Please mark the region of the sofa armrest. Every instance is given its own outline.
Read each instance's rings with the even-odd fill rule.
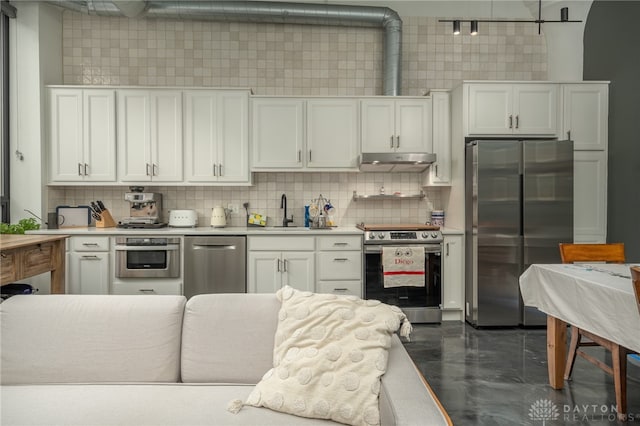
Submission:
[[[419,424],[432,425],[452,425],[451,420],[439,401],[413,362],[397,335],[393,335],[391,344],[387,370],[381,379],[381,387],[379,403],[380,409],[380,425],[415,425]]]

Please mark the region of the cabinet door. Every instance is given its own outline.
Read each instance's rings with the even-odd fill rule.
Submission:
[[[314,291],[315,269],[314,252],[283,252],[282,256],[283,262],[283,285],[288,285],[299,290],[308,291]]]
[[[362,152],[371,152],[375,153],[388,152],[395,152],[395,104],[393,100],[383,99],[367,99],[361,101],[361,148]]]
[[[443,309],[453,309],[462,310],[464,298],[464,286],[463,279],[464,275],[463,250],[463,237],[456,235],[445,235],[444,241],[442,265],[443,271],[442,283],[443,291]]]
[[[426,98],[423,100],[400,100],[396,101],[395,110],[395,118],[396,152],[432,152],[431,99]]]
[[[221,92],[218,96],[217,132],[218,162],[218,180],[222,182],[250,182],[249,165],[249,157],[248,128],[249,124],[248,113],[248,92]]]
[[[358,116],[358,101],[350,99],[316,99],[307,101],[307,167],[314,168],[357,168],[359,146],[358,129],[359,125]]]
[[[471,84],[468,88],[468,134],[473,135],[512,134],[513,123],[512,88],[511,84]]]
[[[152,170],[151,148],[150,123],[151,112],[148,92],[139,90],[127,90],[117,91],[118,103],[118,140],[117,144],[118,150],[117,154],[118,162],[118,179],[123,182],[133,182],[150,181]]]
[[[82,116],[83,110],[82,106],[83,98],[81,89],[49,89],[49,140],[50,180],[54,182],[70,182],[83,180],[83,163]]]
[[[574,141],[574,150],[606,150],[608,137],[608,86],[604,84],[568,84],[563,86],[563,122],[561,138],[566,138]]]
[[[71,252],[69,258],[70,262],[69,269],[70,273],[68,285],[68,292],[72,294],[109,294],[109,278],[111,274],[109,266],[109,253],[105,252]]]
[[[540,135],[555,135],[557,131],[557,106],[558,102],[557,85],[553,84],[524,84],[513,86],[513,101],[514,105],[513,116],[513,134]]]
[[[151,138],[152,180],[160,182],[175,182],[183,180],[183,168],[182,118],[182,92],[170,91],[151,91]]]
[[[217,110],[216,106],[217,98],[215,92],[209,91],[186,91],[185,96],[185,138],[184,142],[185,152],[185,179],[190,182],[213,182],[217,180],[217,165],[218,161],[217,152]]]
[[[450,102],[450,96],[448,92],[434,92],[432,95],[432,117],[433,151],[436,155],[436,162],[430,166],[429,175],[429,184],[450,184],[451,156],[451,125]]]
[[[282,275],[283,263],[281,257],[281,252],[257,251],[250,251],[248,254],[248,270],[247,274],[248,284],[248,292],[253,293],[274,293],[282,287]]]
[[[111,90],[83,90],[83,128],[85,173],[84,180],[95,182],[114,182],[116,178],[116,139],[115,134],[116,130],[115,115],[115,92]]]
[[[574,151],[574,243],[605,243],[607,231],[606,227],[607,221],[607,158],[606,151]]]
[[[304,137],[304,100],[298,99],[253,99],[252,104],[253,119],[252,117],[253,129],[252,137],[253,143],[253,160],[252,167],[257,168],[303,168],[302,153]]]

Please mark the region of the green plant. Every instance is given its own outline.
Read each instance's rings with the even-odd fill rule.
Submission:
[[[0,234],[24,234],[28,230],[35,230],[40,229],[40,224],[38,224],[34,218],[20,219],[17,224],[0,223]]]

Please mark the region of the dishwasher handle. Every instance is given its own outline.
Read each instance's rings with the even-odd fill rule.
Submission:
[[[190,247],[194,250],[237,250],[237,245],[220,244],[194,244]]]

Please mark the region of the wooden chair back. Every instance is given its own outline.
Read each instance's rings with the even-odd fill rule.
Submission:
[[[640,266],[631,266],[630,268],[632,277],[632,281],[636,298],[637,303],[639,311],[640,311]]]
[[[587,262],[625,263],[625,258],[624,243],[594,244],[580,244],[560,243],[559,245],[562,263]]]

